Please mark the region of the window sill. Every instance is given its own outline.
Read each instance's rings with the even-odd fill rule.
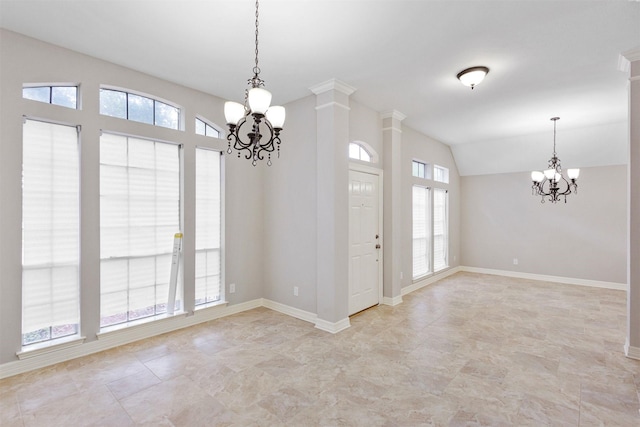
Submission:
[[[68,348],[82,345],[86,339],[86,337],[78,335],[73,335],[73,336],[61,338],[50,341],[30,345],[23,347],[21,351],[17,352],[16,356],[21,360],[39,356],[48,353],[57,351]]]
[[[224,300],[220,300],[211,302],[195,306],[195,312],[199,312],[207,309],[210,308],[228,304],[228,301]]]
[[[96,334],[98,339],[100,339],[123,330],[130,330],[135,328],[153,323],[158,323],[172,319],[186,316],[186,313],[182,311],[178,311],[171,315],[166,314],[166,313],[140,319],[120,324],[104,327]]]

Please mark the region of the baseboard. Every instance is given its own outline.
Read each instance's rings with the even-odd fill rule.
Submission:
[[[628,287],[626,283],[622,283],[598,281],[584,279],[554,276],[512,271],[463,266],[462,265],[461,271],[510,277],[542,281],[576,285],[609,289],[627,291]]]
[[[399,295],[395,297],[383,297],[382,305],[396,306],[402,303],[403,302],[402,295]]]
[[[624,347],[626,357],[638,360],[640,360],[640,347],[638,347],[630,346],[628,339]]]
[[[331,322],[321,319],[317,318],[315,322],[315,327],[321,330],[331,333],[335,334],[350,327],[350,321],[348,317],[337,322]]]
[[[461,267],[454,267],[435,274],[412,284],[401,289],[401,295],[405,295],[415,291],[429,285],[434,283],[442,279],[461,271]]]
[[[315,324],[317,320],[317,315],[313,313],[299,309],[283,304],[267,299],[262,298],[262,306],[289,316],[308,322]]]

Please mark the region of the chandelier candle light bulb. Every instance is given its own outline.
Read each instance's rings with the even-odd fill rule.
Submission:
[[[553,203],[557,203],[563,195],[566,204],[566,196],[572,193],[577,194],[577,179],[579,175],[579,169],[568,169],[567,173],[570,183],[562,174],[562,170],[560,160],[557,156],[556,151],[556,123],[559,117],[550,118],[554,123],[554,149],[552,157],[549,161],[548,168],[544,172],[536,171],[531,172],[532,190],[533,195],[541,196],[541,203],[545,203],[545,196]]]

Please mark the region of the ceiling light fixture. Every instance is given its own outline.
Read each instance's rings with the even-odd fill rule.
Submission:
[[[561,164],[556,152],[556,123],[559,117],[554,117],[550,119],[554,122],[554,143],[553,156],[549,161],[548,168],[544,172],[536,171],[531,172],[531,178],[533,182],[532,189],[532,195],[541,196],[541,203],[545,203],[545,197],[549,196],[548,200],[554,203],[558,202],[563,195],[566,204],[566,196],[572,193],[577,193],[577,179],[579,175],[579,169],[567,169],[567,176],[571,182],[567,181],[562,174]]]
[[[457,77],[465,86],[469,86],[473,90],[475,86],[481,82],[489,72],[489,68],[482,66],[478,66],[474,67],[468,68],[458,73]]]
[[[230,131],[227,137],[228,143],[227,153],[232,154],[231,144],[238,152],[238,158],[242,151],[246,150],[245,159],[252,159],[252,163],[255,167],[259,159],[263,161],[265,151],[268,156],[267,166],[271,166],[271,154],[277,146],[278,155],[281,141],[279,135],[285,120],[285,108],[281,106],[270,106],[272,94],[263,88],[264,82],[259,76],[261,70],[258,65],[258,50],[259,2],[256,0],[255,25],[255,65],[253,69],[254,76],[247,81],[251,88],[245,90],[245,100],[244,105],[236,102],[226,102],[224,108],[225,118]],[[248,139],[245,143],[241,138],[240,132],[250,116],[254,119],[251,129],[247,134]],[[262,141],[261,126],[269,138]]]

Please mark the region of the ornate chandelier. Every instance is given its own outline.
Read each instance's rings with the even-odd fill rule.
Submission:
[[[258,65],[258,29],[259,23],[258,0],[256,0],[255,25],[255,65],[253,69],[254,76],[247,81],[251,88],[245,91],[245,100],[244,105],[236,102],[226,102],[224,108],[225,117],[229,129],[227,153],[232,154],[232,141],[234,149],[238,151],[238,158],[242,152],[246,150],[245,159],[251,159],[254,167],[259,160],[263,160],[265,152],[268,158],[267,165],[271,166],[271,154],[277,146],[279,157],[279,146],[281,142],[279,135],[285,120],[285,109],[281,106],[270,106],[272,94],[263,88],[264,82],[259,76],[261,70]],[[246,133],[247,141],[242,140],[241,129],[252,117],[251,129]],[[263,131],[265,136],[263,141]]]
[[[579,175],[579,169],[567,169],[567,175],[570,182],[563,177],[560,160],[557,156],[556,151],[556,123],[559,117],[554,117],[550,119],[554,122],[554,142],[553,155],[548,164],[548,168],[544,172],[536,171],[531,172],[531,178],[533,182],[532,189],[532,195],[541,196],[541,203],[545,203],[545,196],[553,203],[557,203],[563,195],[566,204],[566,196],[572,193],[577,193],[577,179]]]

